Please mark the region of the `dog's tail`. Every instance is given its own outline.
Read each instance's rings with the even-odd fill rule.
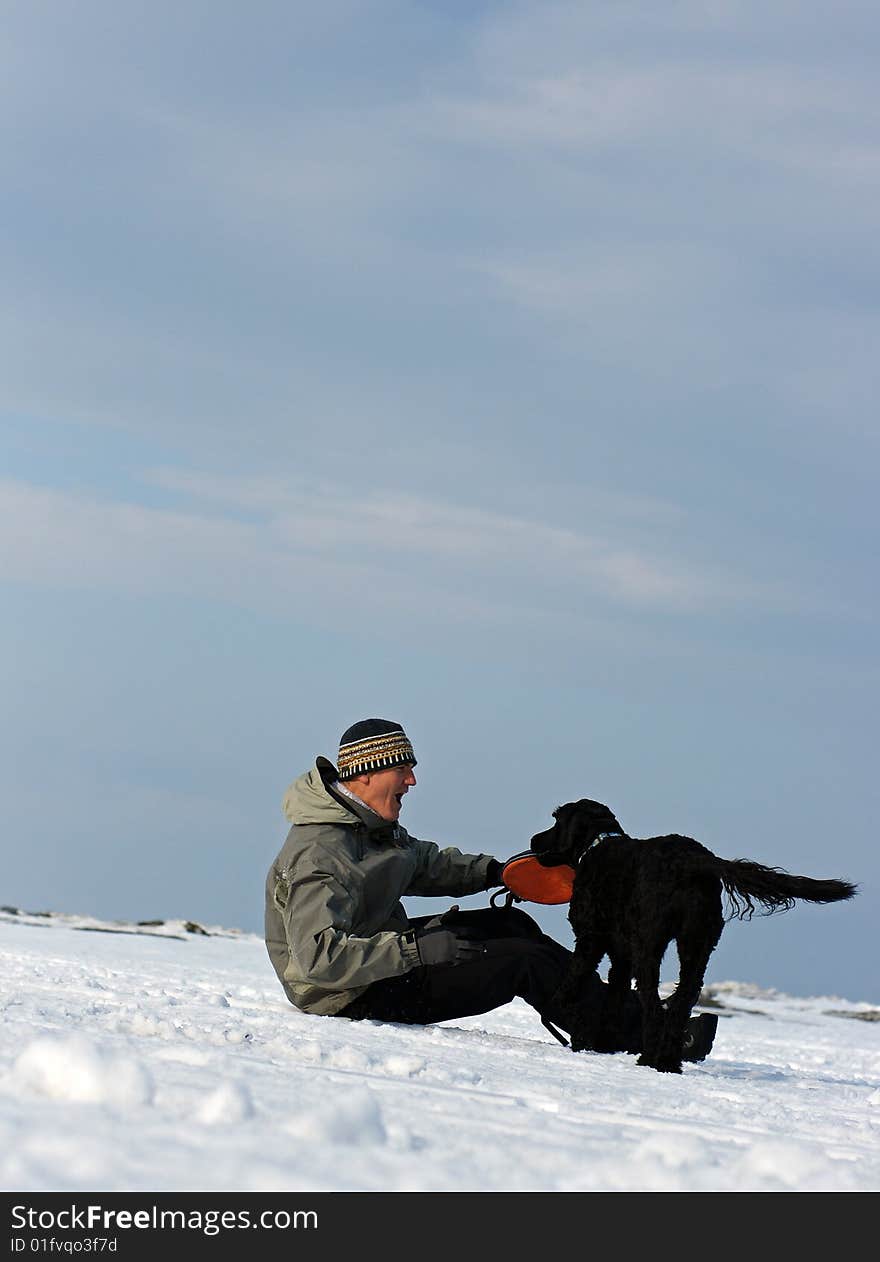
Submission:
[[[835,879],[815,879],[794,874],[744,859],[726,860],[714,856],[709,865],[721,881],[730,906],[730,918],[750,919],[758,903],[764,910],[762,914],[767,915],[792,908],[798,900],[822,904],[850,899],[857,891],[857,886],[849,882]]]

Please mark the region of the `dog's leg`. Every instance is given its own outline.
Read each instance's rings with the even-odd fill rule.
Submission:
[[[609,954],[610,962],[607,985],[605,989],[601,1025],[597,1033],[595,1050],[603,1052],[619,1052],[627,1049],[627,1040],[625,1036],[625,1007],[627,996],[631,993],[632,967],[630,956],[620,953],[616,946]]]
[[[652,942],[644,942],[641,947],[641,957],[636,965],[636,983],[643,1016],[643,1049],[638,1061],[639,1065],[652,1067],[661,1072],[681,1072],[680,1047],[678,1054],[678,1063],[663,1054],[663,1037],[665,1021],[665,1013],[659,996],[660,966],[668,942],[656,939]]]
[[[596,997],[602,985],[597,976],[597,968],[605,953],[604,941],[595,935],[582,935],[577,941],[568,974],[553,999],[550,1016],[569,1032],[571,1051],[595,1050],[596,1035],[601,1021],[601,997]]]
[[[686,1025],[691,1012],[699,998],[709,960],[720,938],[723,927],[723,918],[714,898],[703,914],[680,930],[675,941],[679,958],[679,981],[674,993],[667,1002],[661,1055],[666,1060],[674,1060],[677,1056],[680,1069],[682,1047]]]

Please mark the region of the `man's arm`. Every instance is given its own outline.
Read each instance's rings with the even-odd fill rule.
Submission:
[[[404,974],[421,962],[416,943],[393,931],[383,931],[369,937],[357,936],[351,932],[354,900],[339,879],[326,872],[314,872],[303,878],[291,880],[280,900],[276,895],[289,949],[289,960],[284,972],[285,980],[292,983],[306,983],[334,991],[366,986],[380,979]]]
[[[454,846],[442,849],[434,842],[419,840],[410,836],[409,840],[415,850],[417,857],[416,871],[407,893],[422,895],[440,895],[461,896],[482,891],[503,884],[501,877],[501,864],[495,857],[485,854],[466,854]]]

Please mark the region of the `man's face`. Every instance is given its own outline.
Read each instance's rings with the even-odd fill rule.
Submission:
[[[357,777],[350,782],[352,790],[382,818],[390,822],[396,822],[400,815],[403,797],[416,782],[413,769],[408,763]]]

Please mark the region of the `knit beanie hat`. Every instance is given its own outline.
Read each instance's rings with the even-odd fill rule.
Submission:
[[[346,781],[356,776],[405,764],[416,766],[416,760],[411,743],[400,724],[385,719],[373,718],[355,723],[341,735],[337,766],[340,781]]]

